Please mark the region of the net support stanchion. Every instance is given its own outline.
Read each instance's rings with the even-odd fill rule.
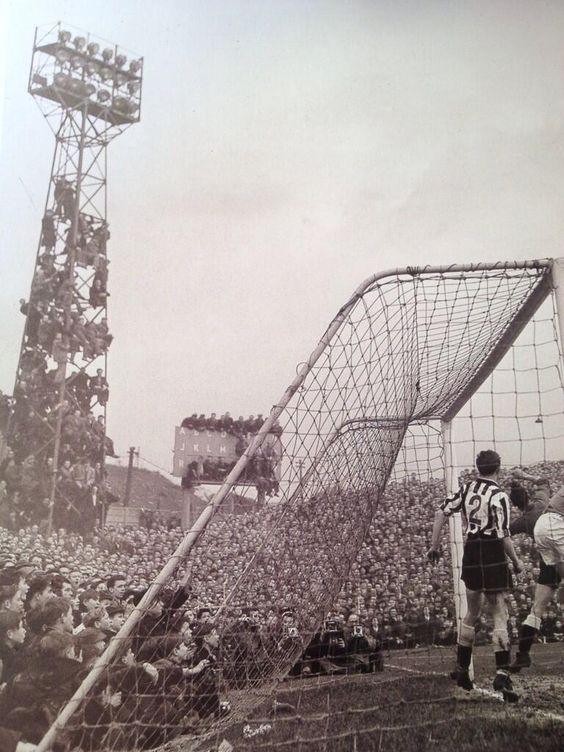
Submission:
[[[467,605],[465,585],[460,576],[462,568],[462,562],[464,541],[461,514],[457,513],[449,516],[449,534],[455,605],[457,629],[457,635],[460,634],[461,623],[467,611]],[[441,421],[441,427],[443,444],[445,456],[445,483],[447,495],[455,493],[458,487],[458,471],[453,436],[453,426],[452,421]],[[470,664],[469,671],[470,677],[473,678],[473,663]]]
[[[557,314],[557,325],[560,341],[560,348],[564,360],[564,258],[557,258],[552,261],[551,271],[552,277],[552,282],[556,304]],[[564,368],[564,363],[561,364]]]

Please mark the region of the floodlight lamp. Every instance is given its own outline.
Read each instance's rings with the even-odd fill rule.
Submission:
[[[87,47],[87,51],[90,56],[94,56],[98,53],[100,48],[98,44],[94,42],[90,42]]]
[[[127,113],[128,111],[128,100],[124,97],[114,97],[112,104],[112,107],[119,111]]]
[[[97,96],[98,101],[103,102],[101,103],[108,101],[110,98],[110,92],[102,89],[98,91]]]
[[[93,84],[89,83],[88,82],[85,86],[84,91],[85,89],[86,96],[90,97],[95,94],[96,90],[96,88]]]
[[[141,69],[141,62],[142,61],[136,60],[130,62],[129,69],[132,74],[137,74]]]
[[[139,82],[137,81],[132,81],[128,83],[127,87],[129,94],[133,96],[134,95],[139,91]]]
[[[115,77],[115,83],[117,87],[121,87],[127,80],[127,75],[123,73],[118,72]]]
[[[112,59],[113,55],[113,50],[110,48],[105,48],[102,52],[102,58],[107,62],[108,62]]]
[[[113,98],[112,106],[115,110],[129,116],[134,116],[135,113],[139,108],[135,103],[130,101],[124,97],[119,96]]]
[[[108,68],[104,67],[100,69],[99,74],[102,81],[106,81],[110,78],[111,78],[112,74],[111,70]]]
[[[71,58],[71,68],[76,69],[78,69],[82,64],[82,60],[79,56],[75,56]]]
[[[77,95],[82,94],[84,90],[83,83],[80,79],[71,78],[68,83],[70,90]]]
[[[66,44],[71,40],[72,36],[70,32],[65,30],[61,30],[58,34],[58,41],[63,44]]]
[[[82,51],[86,45],[86,40],[84,37],[80,36],[76,36],[73,40],[73,44],[76,50],[78,51]]]
[[[127,61],[127,57],[126,56],[122,54],[118,54],[115,58],[115,63],[116,67],[121,68],[124,66]]]

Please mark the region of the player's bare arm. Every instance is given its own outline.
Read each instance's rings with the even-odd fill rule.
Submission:
[[[427,557],[431,563],[436,563],[440,557],[440,538],[443,526],[447,519],[447,517],[441,509],[436,511],[434,519],[432,535],[430,548],[427,553]]]
[[[508,536],[503,539],[503,544],[505,553],[512,563],[515,573],[519,573],[523,570],[523,566],[516,554],[512,539]]]

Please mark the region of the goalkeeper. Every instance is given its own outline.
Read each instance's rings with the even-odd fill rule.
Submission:
[[[462,512],[467,524],[467,533],[463,557],[461,578],[466,587],[467,611],[461,623],[458,637],[456,678],[458,686],[468,691],[474,688],[469,672],[475,636],[475,624],[482,611],[485,601],[491,605],[494,624],[493,637],[496,668],[493,686],[496,691],[501,691],[506,702],[516,702],[519,696],[514,692],[509,674],[510,660],[510,643],[507,628],[508,614],[504,594],[513,587],[508,562],[510,558],[516,574],[523,569],[514,549],[509,530],[509,498],[497,483],[500,467],[500,457],[494,450],[480,451],[476,459],[478,477],[462,486],[456,493],[442,502],[435,516],[431,545],[427,555],[431,563],[436,563],[440,556],[440,533],[445,522],[453,513]]]
[[[511,535],[526,533],[532,537],[540,556],[539,565],[539,573],[535,589],[533,606],[520,627],[518,651],[510,670],[515,673],[531,665],[530,651],[535,638],[541,626],[542,616],[559,587],[564,571],[564,486],[550,499],[550,486],[546,479],[534,476],[519,469],[513,472],[513,477],[534,484],[531,500],[526,489],[518,483],[513,482],[510,496],[512,503],[522,511],[522,515],[511,524]],[[564,594],[564,589],[560,589],[560,599]]]

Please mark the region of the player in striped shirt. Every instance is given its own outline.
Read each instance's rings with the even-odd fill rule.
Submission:
[[[494,624],[493,638],[496,668],[496,674],[493,684],[495,691],[502,691],[505,701],[516,702],[519,697],[513,690],[509,674],[510,658],[510,643],[507,629],[508,613],[504,594],[513,587],[508,562],[509,558],[517,574],[522,568],[514,549],[509,530],[510,516],[510,503],[506,494],[497,483],[500,467],[500,457],[494,450],[484,450],[479,453],[476,459],[478,477],[461,486],[457,492],[442,502],[435,516],[431,545],[427,555],[431,563],[436,563],[440,556],[440,537],[442,528],[448,517],[458,512],[462,513],[467,525],[461,577],[466,587],[467,611],[462,621],[458,637],[456,678],[459,686],[468,691],[474,688],[469,673],[475,634],[475,624],[481,613],[485,602],[490,603]]]

